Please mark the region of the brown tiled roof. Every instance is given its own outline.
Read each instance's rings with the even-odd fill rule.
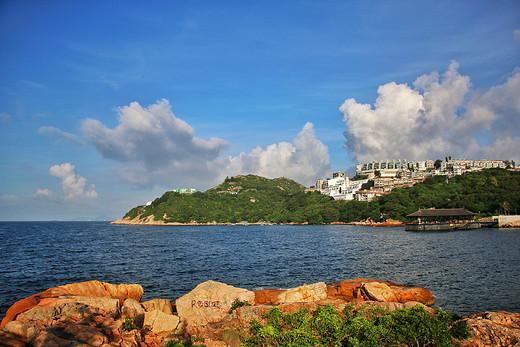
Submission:
[[[477,214],[462,208],[454,208],[452,209],[422,209],[415,212],[411,214],[407,215],[407,217],[427,217],[450,216],[473,216]]]

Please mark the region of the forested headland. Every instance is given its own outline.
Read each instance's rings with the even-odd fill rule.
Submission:
[[[123,220],[134,221],[152,220],[167,223],[238,223],[242,222],[255,223],[261,222],[272,223],[303,223],[316,224],[340,222],[349,223],[370,219],[375,222],[391,220],[407,221],[405,216],[420,209],[435,208],[464,208],[478,214],[477,218],[500,214],[514,214],[520,211],[520,172],[510,171],[503,169],[486,169],[480,172],[473,172],[449,178],[445,176],[433,176],[411,187],[395,188],[390,194],[378,197],[370,202],[353,201],[336,201],[331,197],[315,191],[307,191],[301,184],[286,178],[269,179],[255,175],[239,176],[228,178],[221,184],[204,192],[198,192],[191,194],[182,194],[170,191],[165,193],[147,206],[138,206],[132,209],[124,216]]]

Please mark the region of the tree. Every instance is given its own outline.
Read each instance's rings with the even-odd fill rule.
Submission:
[[[441,168],[442,160],[438,159],[437,159],[434,164],[434,168],[436,169],[440,169]]]
[[[356,174],[352,179],[352,181],[359,180],[363,180],[368,178],[368,175],[364,175]]]
[[[362,183],[361,190],[368,190],[374,187],[374,182],[373,180],[369,180],[369,181],[363,184]]]

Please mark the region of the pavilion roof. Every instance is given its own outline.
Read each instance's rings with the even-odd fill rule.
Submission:
[[[445,217],[452,216],[474,216],[477,214],[463,208],[441,209],[437,209],[431,208],[433,209],[422,209],[415,212],[411,214],[407,215],[407,217],[436,217],[447,216]]]

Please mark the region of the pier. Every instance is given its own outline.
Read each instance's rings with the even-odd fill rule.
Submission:
[[[457,222],[451,223],[447,222],[439,223],[420,223],[422,224],[414,223],[409,223],[405,225],[405,231],[446,231],[465,230],[485,228],[498,227],[498,222],[488,222],[470,221],[468,222]]]

